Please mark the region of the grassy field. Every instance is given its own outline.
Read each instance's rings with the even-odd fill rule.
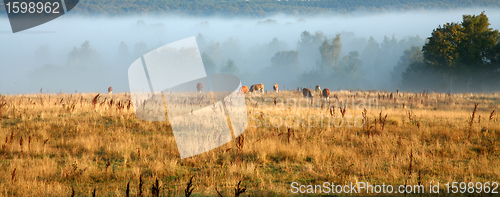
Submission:
[[[192,190],[194,196],[235,196],[235,189],[246,190],[240,196],[287,196],[293,194],[291,184],[322,184],[328,182],[340,185],[363,182],[390,185],[424,185],[426,194],[430,184],[440,183],[441,193],[446,193],[445,182],[500,182],[500,119],[497,112],[500,107],[500,94],[454,94],[359,91],[333,91],[328,106],[315,94],[312,107],[309,100],[300,100],[303,94],[292,91],[283,91],[278,93],[246,95],[249,126],[242,136],[214,150],[181,160],[169,122],[149,122],[138,119],[130,103],[130,94],[97,95],[93,94],[65,94],[1,95],[0,101],[0,196],[93,196],[140,196],[184,196],[187,188]],[[186,188],[191,179],[192,187]]]

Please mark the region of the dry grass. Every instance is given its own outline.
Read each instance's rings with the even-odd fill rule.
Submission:
[[[247,108],[249,115],[249,126],[242,136],[221,147],[199,155],[181,160],[169,122],[148,122],[136,118],[128,94],[99,95],[95,94],[73,94],[1,95],[0,100],[0,136],[2,147],[0,154],[0,196],[139,196],[186,196],[192,192],[192,196],[276,195],[281,196],[290,196],[291,182],[303,184],[321,184],[326,181],[341,184],[353,182],[369,182],[373,184],[423,184],[458,181],[489,182],[500,180],[500,118],[493,112],[500,108],[500,94],[446,94],[332,91],[332,98],[339,98],[345,106],[340,105],[329,107],[319,104],[314,107],[304,108],[309,103],[309,99],[295,107],[286,98],[302,99],[302,92],[281,91],[277,93],[247,95]],[[350,118],[350,122],[340,127],[307,127],[307,116],[326,117],[321,119],[326,126],[329,117],[341,117]],[[374,105],[358,106],[360,98],[378,98],[378,108]],[[293,116],[289,123],[292,127],[279,126],[279,118]],[[362,121],[352,118],[363,115],[367,118],[366,125],[356,128]],[[488,117],[479,122],[474,116]],[[352,98],[356,102],[354,108],[350,107]],[[296,120],[297,115],[306,120],[302,122]],[[331,124],[339,125],[338,119]],[[474,103],[479,103],[476,110]],[[322,100],[316,97],[315,102]]]

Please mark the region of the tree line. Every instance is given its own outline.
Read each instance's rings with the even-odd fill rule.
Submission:
[[[495,0],[477,0],[473,1],[467,0],[364,0],[349,1],[337,0],[263,0],[80,0],[79,4],[70,12],[85,15],[97,15],[95,14],[115,16],[118,15],[143,14],[176,14],[194,16],[211,16],[215,15],[234,16],[264,16],[282,13],[295,15],[322,14],[328,13],[341,14],[347,14],[355,12],[376,12],[399,11],[427,9],[437,9],[435,8],[445,9],[479,7],[487,7],[491,8],[500,6],[500,2]],[[0,7],[0,13],[5,13],[5,8],[2,4]]]
[[[313,33],[304,30],[300,35],[300,39],[296,43],[296,49],[290,50],[287,43],[282,41],[275,37],[268,43],[260,46],[244,54],[233,52],[241,50],[238,40],[232,37],[222,43],[213,41],[207,42],[200,32],[197,37],[203,62],[208,73],[222,73],[238,75],[244,83],[279,83],[288,87],[307,86],[313,86],[319,84],[327,84],[332,88],[382,89],[387,88],[399,88],[390,81],[399,79],[404,70],[393,70],[400,55],[404,50],[414,46],[420,47],[425,43],[419,36],[409,36],[398,41],[394,36],[390,38],[386,36],[380,44],[372,36],[368,39],[355,37],[353,33],[343,32],[330,39],[320,31]],[[250,72],[244,71],[249,67],[253,67]]]
[[[313,33],[304,30],[291,51],[287,43],[275,37],[270,42],[253,47],[244,52],[238,38],[232,36],[222,43],[212,40],[208,42],[200,32],[196,37],[205,69],[209,73],[225,73],[239,76],[244,84],[262,83],[269,84],[279,83],[291,88],[312,86],[320,84],[327,86],[331,89],[357,89],[402,90],[421,91],[425,89],[443,92],[479,91],[500,90],[500,35],[498,31],[491,28],[487,17],[484,12],[478,15],[464,15],[461,23],[446,23],[434,29],[430,37],[425,40],[417,36],[409,36],[399,40],[385,36],[382,42],[377,42],[372,36],[368,39],[355,37],[352,33],[342,32],[329,38],[320,31]],[[115,73],[114,78],[104,77],[109,83],[118,84],[127,81],[127,69],[131,62],[151,50],[160,46],[149,46],[143,42],[134,43],[130,48],[124,41],[119,44],[115,61],[106,60],[92,47],[90,42],[86,41],[68,53],[68,59],[64,66],[51,64],[45,58],[50,57],[48,45],[41,46],[35,53],[37,61],[46,64],[30,74],[32,78],[42,82],[73,80],[92,81],[96,70],[105,75],[110,69]],[[58,79],[53,73],[59,73],[65,79]]]

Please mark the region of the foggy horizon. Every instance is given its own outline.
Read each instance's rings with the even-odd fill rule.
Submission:
[[[421,47],[434,29],[443,24],[462,21],[462,15],[479,15],[483,10],[489,19],[491,29],[500,29],[500,9],[472,8],[441,11],[436,10],[396,12],[377,14],[364,14],[345,16],[336,15],[322,16],[297,16],[277,15],[259,18],[249,17],[226,18],[216,17],[181,17],[173,15],[155,16],[104,17],[84,17],[69,14],[58,19],[22,32],[12,34],[7,16],[0,17],[0,38],[2,45],[0,52],[0,94],[22,94],[39,93],[42,87],[44,93],[105,92],[109,86],[113,86],[114,92],[129,92],[127,70],[131,63],[140,56],[156,48],[188,37],[202,35],[204,40],[197,40],[201,55],[205,53],[211,57],[219,70],[228,59],[233,60],[243,84],[248,86],[258,83],[264,83],[266,90],[270,90],[275,82],[288,89],[310,86],[307,84],[298,84],[296,77],[267,75],[266,71],[272,64],[270,59],[279,51],[298,50],[298,43],[302,32],[307,31],[312,35],[321,31],[326,38],[333,39],[337,34],[341,35],[342,50],[339,57],[343,57],[354,51],[358,51],[360,60],[364,59],[363,52],[371,36],[380,45],[386,36],[390,41],[393,37],[398,41],[411,39],[418,36],[421,40]],[[385,61],[376,74],[369,72],[371,68],[366,68],[373,62],[363,61],[360,69],[364,71],[365,82],[360,89],[392,90],[387,78],[402,54],[408,47],[388,54],[384,57],[378,57]],[[300,70],[295,71],[299,74],[315,70],[319,54],[318,48],[313,48],[310,56],[299,55]],[[69,54],[75,49],[79,49],[86,40],[90,43],[91,54],[74,53],[74,57]],[[334,90],[343,89],[345,84],[317,84]],[[120,55],[119,49],[122,42],[126,43],[128,55]],[[211,51],[209,47],[216,47],[218,42],[220,47],[217,52]],[[269,19],[275,20],[268,23],[264,22]],[[276,37],[277,43],[271,44]]]

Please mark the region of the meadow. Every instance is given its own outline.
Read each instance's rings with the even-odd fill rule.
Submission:
[[[329,182],[342,185],[363,182],[391,185],[424,185],[426,189],[432,184],[440,183],[441,194],[446,194],[445,182],[500,182],[500,119],[497,112],[500,107],[500,93],[487,93],[477,94],[465,93],[455,94],[426,92],[332,91],[330,100],[326,102],[315,93],[312,103],[297,91],[282,91],[262,94],[245,94],[249,125],[243,134],[225,145],[196,156],[180,159],[170,122],[144,121],[136,117],[129,93],[101,94],[94,93],[9,95],[0,95],[0,196],[190,196],[292,196],[292,183],[317,185]]]

